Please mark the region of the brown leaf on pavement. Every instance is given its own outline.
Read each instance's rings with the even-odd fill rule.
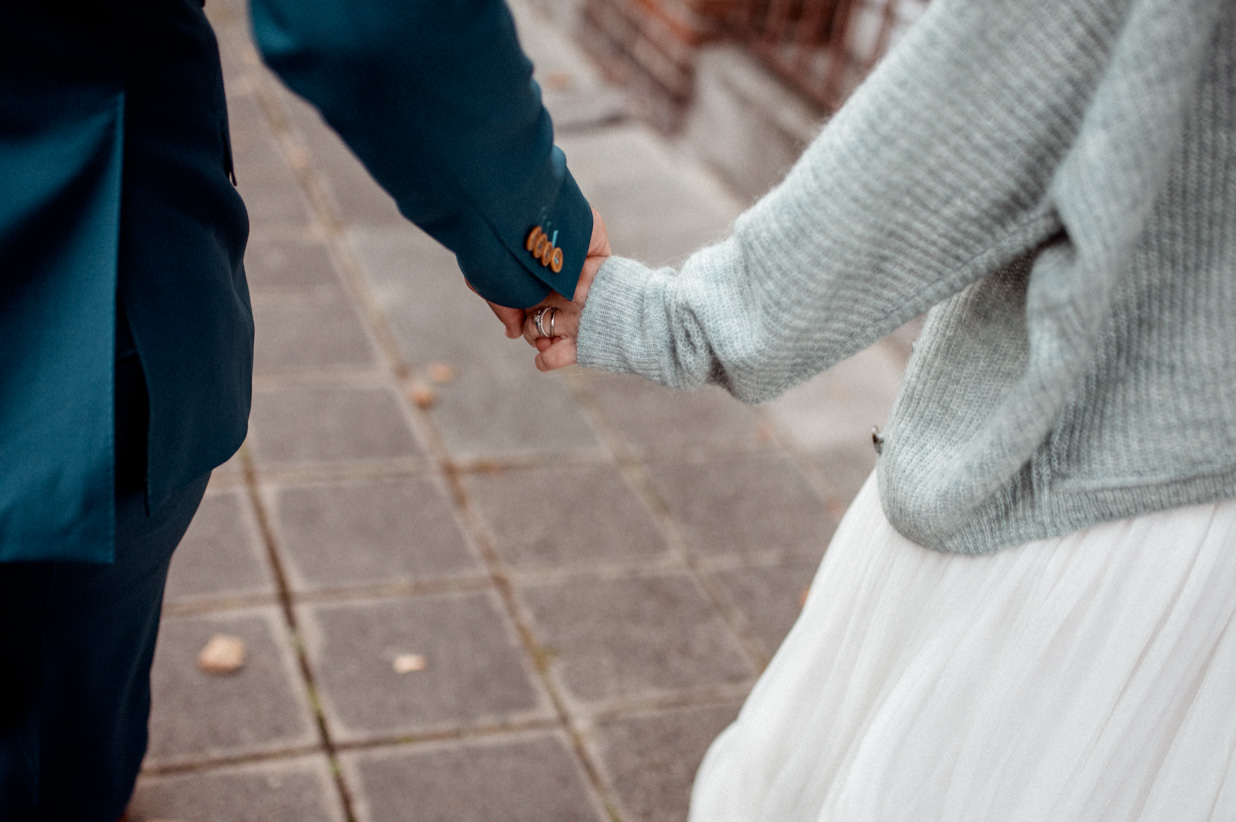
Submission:
[[[547,88],[560,91],[570,88],[574,83],[574,79],[570,73],[562,71],[549,72],[544,78],[543,82]]]
[[[227,675],[237,672],[245,665],[246,649],[244,641],[237,637],[220,634],[212,637],[198,654],[197,665],[203,672],[214,675]]]
[[[395,657],[393,667],[396,673],[403,674],[421,671],[426,669],[428,665],[427,659],[422,655],[418,654],[400,654]]]
[[[440,362],[431,364],[428,369],[428,375],[430,380],[435,383],[440,385],[452,382],[456,379],[457,375],[455,368],[449,364]]]
[[[418,381],[412,383],[408,390],[409,399],[418,407],[424,409],[428,409],[434,406],[437,401],[437,392],[430,386]]]

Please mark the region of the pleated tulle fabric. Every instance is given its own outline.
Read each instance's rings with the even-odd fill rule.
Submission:
[[[1236,500],[1154,513],[978,557],[943,554],[914,545],[895,532],[883,516],[873,478],[869,479],[835,534],[799,619],[732,725],[715,741],[700,768],[692,798],[691,822],[952,822],[961,820],[1059,822],[1236,820]]]

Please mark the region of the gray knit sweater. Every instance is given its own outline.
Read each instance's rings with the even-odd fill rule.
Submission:
[[[783,182],[737,220],[731,237],[690,257],[677,273],[614,257],[600,269],[581,317],[578,358],[583,365],[639,374],[678,389],[716,381],[747,402],[763,402],[859,350],[930,307],[931,311],[889,421],[877,475],[886,516],[899,532],[922,545],[973,554],[1162,508],[1236,497],[1236,0],[938,0],[811,145]]]

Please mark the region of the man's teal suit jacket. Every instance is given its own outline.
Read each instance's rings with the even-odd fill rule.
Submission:
[[[153,511],[176,489],[229,458],[245,437],[250,397],[253,326],[242,260],[249,224],[233,183],[222,82],[215,39],[198,0],[61,0],[19,4],[0,0],[0,561],[63,559],[107,562],[113,554],[113,378],[118,305],[127,319],[149,388],[147,497]],[[252,26],[264,58],[291,88],[313,102],[397,202],[403,214],[455,252],[464,274],[484,297],[507,306],[529,307],[552,289],[571,296],[591,236],[592,214],[552,142],[552,129],[503,0],[252,0]],[[565,254],[559,272],[527,252],[524,239],[539,225]]]

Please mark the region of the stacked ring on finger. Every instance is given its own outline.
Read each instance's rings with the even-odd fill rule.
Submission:
[[[555,324],[557,308],[547,306],[539,309],[533,316],[535,326],[540,336],[547,338],[553,338],[555,334]],[[549,329],[547,333],[544,323],[544,315],[549,311]]]

